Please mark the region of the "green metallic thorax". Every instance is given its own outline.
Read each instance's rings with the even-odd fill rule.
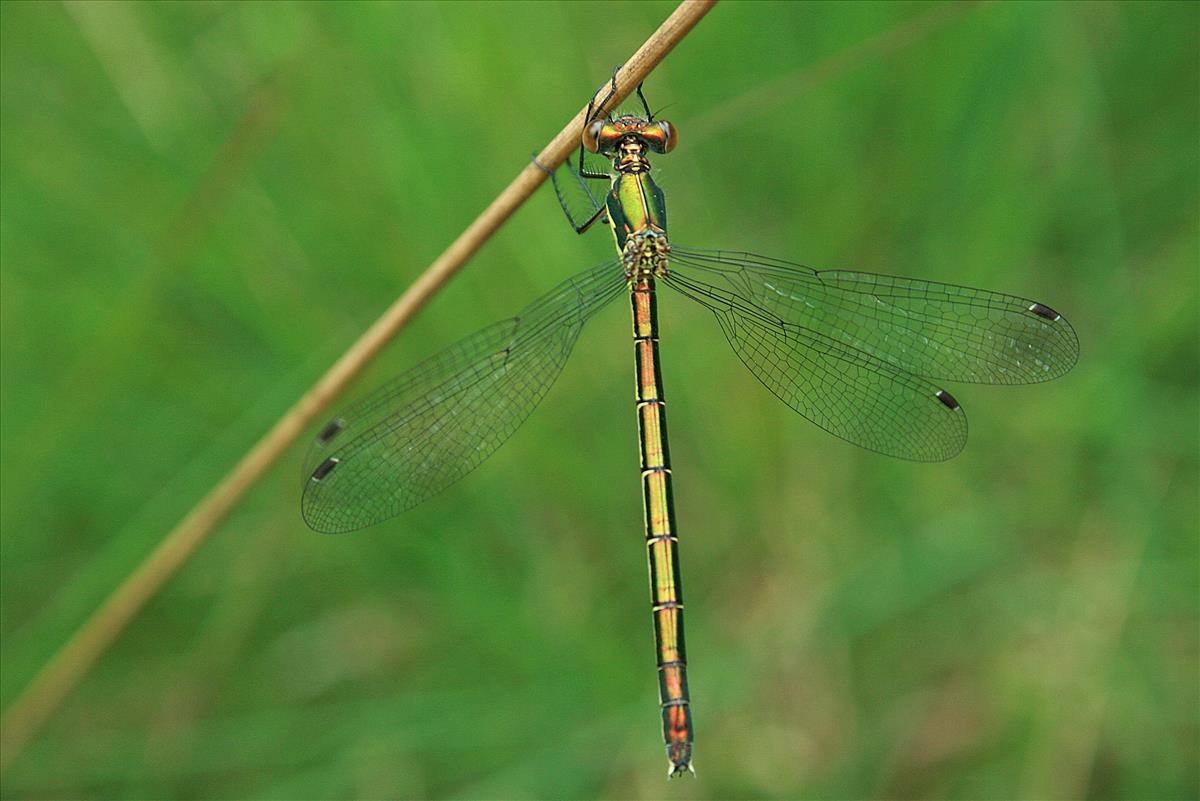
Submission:
[[[665,236],[667,229],[666,207],[663,192],[652,179],[647,164],[645,170],[618,172],[613,178],[611,189],[606,198],[607,213],[615,238],[618,251],[623,253],[629,236],[652,230]]]

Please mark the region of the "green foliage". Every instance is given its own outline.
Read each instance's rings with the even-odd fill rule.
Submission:
[[[439,797],[1185,798],[1198,794],[1197,337],[1200,5],[1184,4],[729,3],[717,7],[649,80],[646,94],[680,130],[680,148],[656,162],[677,242],[994,288],[1040,298],[1072,319],[1084,350],[1077,370],[1054,384],[1020,388],[950,387],[972,418],[972,439],[961,457],[938,466],[897,463],[834,440],[785,409],[742,368],[705,312],[666,295],[661,302],[697,733],[697,781],[664,784],[642,538],[627,310],[618,303],[593,320],[545,404],[495,459],[447,492],[395,521],[347,538],[315,535],[300,522],[298,445],[118,640],[4,779],[5,797],[256,798]],[[673,8],[659,3],[5,4],[0,9],[2,343],[2,702],[7,705],[88,614],[269,424],[477,213]],[[547,187],[525,206],[354,388],[360,394],[405,365],[522,306],[563,277],[609,256],[607,234],[571,235]]]

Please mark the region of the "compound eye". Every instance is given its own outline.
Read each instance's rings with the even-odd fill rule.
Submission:
[[[667,153],[671,152],[677,144],[678,137],[677,130],[672,124],[666,121],[661,121],[656,124],[662,129],[665,138],[665,142],[662,153]]]
[[[658,147],[659,153],[666,153],[671,152],[679,141],[679,133],[674,126],[665,120],[662,120],[653,124],[659,129],[659,136],[655,143]]]
[[[589,151],[594,153],[599,152],[599,144],[598,137],[605,124],[605,120],[596,120],[585,126],[582,135],[582,145]]]
[[[677,134],[675,129],[669,122],[659,121],[645,126],[640,132],[640,136],[655,153],[669,153],[674,147],[677,140]]]

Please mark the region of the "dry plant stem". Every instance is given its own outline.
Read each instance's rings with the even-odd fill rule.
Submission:
[[[272,428],[95,611],[39,673],[5,713],[0,728],[0,771],[6,770],[28,742],[113,641],[250,488],[316,418],[322,414],[358,374],[546,179],[546,173],[531,162],[295,405]],[[685,0],[625,64],[616,77],[617,90],[608,108],[616,106],[634,89],[715,4],[717,0]],[[579,112],[537,156],[539,162],[553,170],[577,148],[585,110]]]

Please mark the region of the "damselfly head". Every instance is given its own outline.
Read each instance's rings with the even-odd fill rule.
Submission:
[[[651,151],[662,154],[672,151],[677,143],[677,128],[666,120],[651,121],[635,115],[623,115],[611,120],[599,119],[586,124],[582,134],[582,144],[589,151],[606,155],[612,155],[622,142],[631,138],[638,140]]]

